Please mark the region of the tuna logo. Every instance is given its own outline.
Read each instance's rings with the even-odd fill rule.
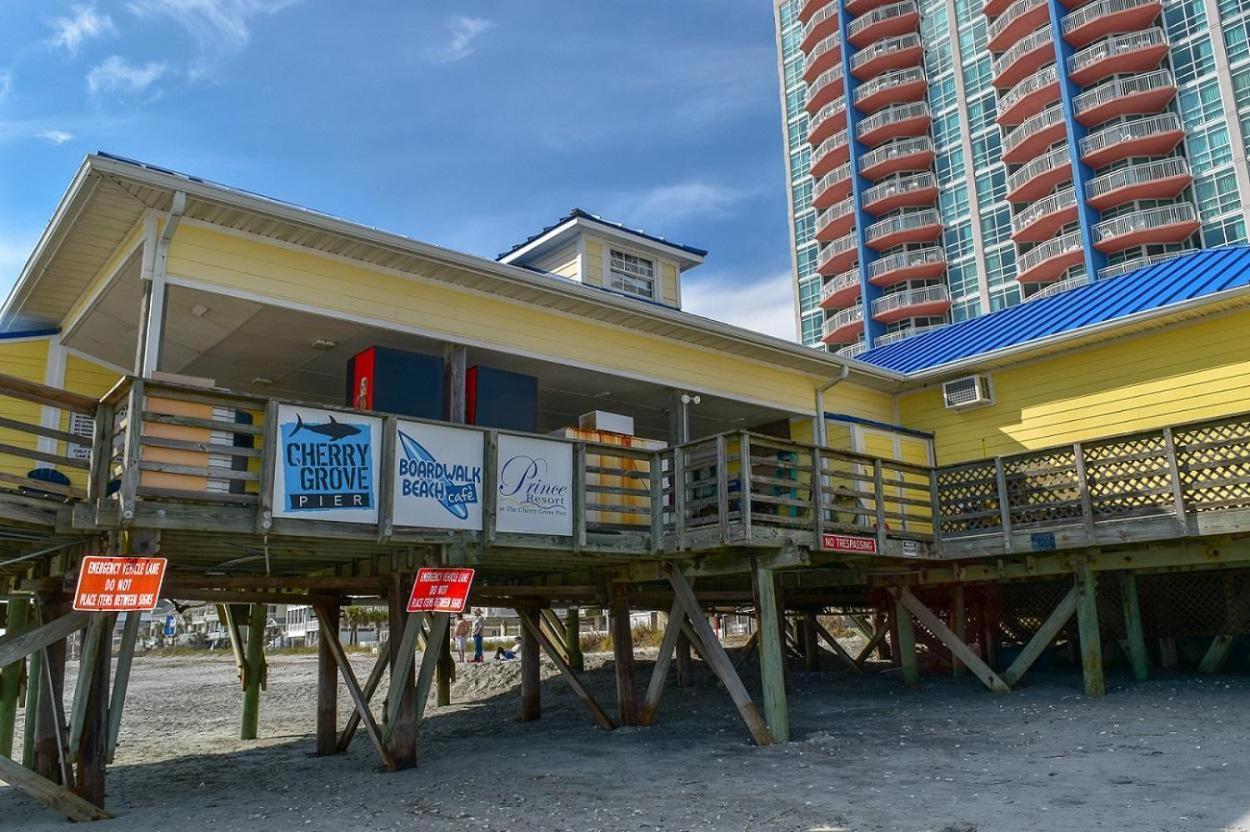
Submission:
[[[344,438],[357,435],[361,432],[360,428],[351,425],[338,423],[331,414],[328,423],[320,425],[308,425],[302,421],[302,417],[297,413],[297,423],[290,436],[294,436],[302,430],[328,437],[329,441],[337,441]]]
[[[478,502],[477,484],[481,482],[481,468],[477,466],[444,463],[437,460],[432,453],[413,438],[402,431],[397,433],[405,456],[399,460],[399,472],[402,496],[431,499],[435,501],[454,517],[463,520],[469,519],[469,505]]]

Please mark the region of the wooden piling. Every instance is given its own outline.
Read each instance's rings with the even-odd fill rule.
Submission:
[[[447,629],[437,645],[431,645],[431,649],[438,649],[438,663],[436,671],[436,704],[441,707],[449,706],[451,702],[451,685],[455,675],[455,665],[451,650],[451,627]]]
[[[85,659],[80,662],[80,672],[89,673],[90,677],[81,688],[86,700],[81,705],[81,734],[77,746],[77,777],[74,791],[81,797],[97,807],[104,808],[107,757],[109,694],[112,634],[116,621],[115,615],[103,614],[99,638],[89,648],[95,651],[94,661],[88,663]],[[75,702],[75,711],[79,712],[81,703]]]
[[[675,648],[676,687],[690,687],[694,685],[693,659],[690,639],[683,630],[678,636]]]
[[[896,598],[893,619],[893,623],[895,628],[896,640],[894,652],[897,656],[902,672],[904,684],[910,688],[919,685],[920,681],[914,624],[911,612]]]
[[[42,669],[43,651],[37,651],[29,655],[22,753],[22,765],[31,771],[35,771],[35,739],[37,727],[43,675]]]
[[[614,584],[609,586],[611,630],[614,656],[618,705],[619,724],[631,726],[640,724],[635,678],[635,666],[630,611],[624,585]]]
[[[412,585],[412,576],[395,575],[388,596],[388,608],[391,637],[389,641],[392,668],[401,667],[406,668],[402,679],[392,680],[390,695],[396,697],[399,701],[389,703],[390,713],[394,716],[392,723],[387,725],[390,745],[389,749],[397,769],[410,768],[416,765],[418,716],[417,709],[416,671],[412,653],[415,649],[415,638],[410,642],[398,636],[406,631],[409,616],[406,611],[409,591]],[[407,661],[401,662],[400,658],[405,651],[410,651]]]
[[[521,631],[521,705],[520,720],[525,721],[533,721],[541,718],[540,657],[540,647],[535,633],[536,623],[534,628],[522,626]],[[518,610],[518,616],[531,614],[529,610]]]
[[[26,659],[22,658],[0,669],[0,755],[12,757],[13,753],[17,709],[22,679],[26,668]],[[6,623],[6,633],[16,634],[26,630],[29,624],[30,600],[13,597],[8,603],[8,619]]]
[[[564,637],[565,650],[569,658],[569,665],[572,670],[580,672],[584,671],[584,657],[581,645],[580,626],[580,610],[576,607],[569,607],[566,614],[565,639]]]
[[[66,649],[66,641],[62,639],[49,645],[42,653],[42,676],[39,688],[38,707],[33,739],[33,767],[35,772],[46,779],[70,787],[73,783],[67,783],[62,776],[60,737],[61,732],[57,727],[57,712],[62,710]],[[50,622],[70,612],[70,603],[68,597],[60,593],[41,595],[42,622]]]
[[[267,614],[267,605],[259,603],[251,604],[244,665],[244,677],[242,714],[240,736],[241,740],[255,740],[258,736],[259,709],[264,657],[264,633]]]
[[[316,755],[327,756],[338,753],[337,715],[338,672],[334,654],[328,639],[323,636],[318,643],[318,676],[316,718]],[[326,624],[325,630],[335,634],[340,632],[341,611],[338,604],[325,604],[319,608],[318,614],[323,616]]]
[[[810,672],[819,671],[820,667],[820,650],[816,616],[815,612],[808,611],[803,613],[801,617],[800,632],[802,636],[802,642],[805,670]]]
[[[773,571],[757,566],[756,571],[758,594],[758,614],[761,627],[759,645],[765,720],[775,742],[789,742],[790,728],[786,690],[785,654],[782,629],[784,618],[778,604]]]
[[[1083,562],[1076,568],[1075,579],[1078,590],[1077,601],[1077,614],[1082,670],[1086,695],[1094,697],[1102,696],[1106,693],[1097,605],[1097,585],[1095,575],[1087,563]]]
[[[1124,571],[1120,575],[1121,594],[1125,628],[1125,632],[1129,655],[1135,679],[1139,681],[1146,681],[1149,676],[1149,664],[1140,607],[1136,576],[1132,571]]]
[[[967,621],[965,599],[965,589],[963,584],[956,584],[951,591],[950,616],[950,629],[961,642],[967,643]],[[967,674],[967,669],[952,650],[952,673],[956,678]]]

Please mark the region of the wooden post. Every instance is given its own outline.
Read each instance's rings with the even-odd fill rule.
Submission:
[[[113,762],[119,734],[122,715],[127,694],[131,669],[142,616],[137,612],[126,613],[126,618],[114,675],[113,688],[108,707],[107,763]]]
[[[1047,649],[1070,619],[1075,611],[1077,603],[1077,590],[1074,586],[1065,596],[1037,630],[1018,656],[1003,674],[1004,680],[1013,687],[1023,676],[1042,653]]]
[[[71,788],[73,784],[64,781],[61,774],[60,731],[56,724],[58,712],[62,710],[66,649],[66,641],[62,639],[51,644],[42,651],[42,675],[39,693],[38,711],[33,741],[34,749],[33,757],[34,771],[44,778]],[[62,593],[41,596],[43,610],[42,621],[46,623],[61,617],[69,612],[69,600]]]
[[[783,616],[779,608],[773,571],[758,566],[756,570],[759,601],[758,612],[761,630],[759,644],[765,720],[775,742],[789,742],[790,728],[786,690],[784,645],[782,632]]]
[[[1000,631],[1001,601],[997,586],[985,586],[982,595],[982,622],[983,630],[982,639],[986,664],[995,670],[999,670],[998,657],[1000,642]]]
[[[963,584],[957,584],[951,589],[950,628],[958,640],[967,643],[966,633],[967,623],[965,601],[965,589]],[[959,660],[953,650],[951,657],[953,676],[958,677],[965,675],[968,670]]]
[[[438,663],[436,671],[436,701],[438,706],[443,707],[451,705],[451,685],[455,675],[455,666],[451,651],[451,631],[449,627],[438,645],[432,645],[431,649],[438,649]]]
[[[12,757],[17,708],[22,678],[26,669],[26,659],[22,658],[0,669],[0,755]],[[6,633],[15,634],[26,631],[29,621],[30,603],[28,599],[12,598],[8,605],[8,619],[6,623]]]
[[[520,719],[525,722],[541,719],[540,657],[538,640],[535,633],[537,625],[533,627],[521,626],[521,706]],[[517,610],[518,616],[531,615],[531,610]]]
[[[630,726],[639,724],[639,714],[635,678],[635,665],[629,607],[624,585],[612,583],[609,587],[610,611],[618,705],[619,724]]]
[[[316,715],[316,734],[315,753],[319,756],[327,756],[338,753],[337,714],[338,670],[334,653],[325,633],[329,632],[337,637],[341,630],[341,612],[338,603],[321,605],[316,612],[325,625],[318,643],[318,673]]]
[[[244,678],[242,715],[240,735],[241,740],[253,740],[258,738],[259,709],[264,657],[264,633],[267,614],[267,604],[255,603],[251,605],[244,663],[245,671]]]
[[[582,684],[564,658],[557,642],[546,634],[538,625],[538,619],[531,611],[518,610],[522,625],[531,635],[545,652],[572,689],[575,695],[591,712],[599,726],[606,730],[613,730],[616,726]]]
[[[576,607],[570,607],[567,611],[564,644],[566,653],[569,658],[569,664],[571,669],[579,672],[584,671],[584,657],[581,645],[580,628],[580,610]]]
[[[1077,568],[1075,574],[1076,585],[1078,589],[1077,604],[1077,614],[1082,667],[1085,693],[1094,698],[1106,693],[1097,606],[1097,587],[1095,575],[1087,563],[1083,562]]]
[[[394,720],[386,726],[389,737],[391,754],[398,769],[415,767],[417,758],[417,706],[416,675],[413,660],[415,649],[415,635],[412,640],[396,637],[400,632],[405,634],[409,616],[406,611],[408,596],[412,583],[411,577],[395,575],[389,593],[389,606],[391,665],[392,669],[402,669],[392,680],[389,694],[397,699],[389,703]],[[407,661],[401,661],[401,655],[408,651]],[[427,644],[427,653],[431,645]]]
[[[1129,655],[1135,679],[1139,681],[1147,681],[1149,674],[1149,665],[1142,621],[1136,576],[1132,571],[1125,571],[1120,574],[1121,593],[1126,637]]]
[[[805,669],[809,671],[820,671],[820,650],[817,631],[817,623],[816,612],[804,612],[801,618],[801,630],[803,638]]]
[[[905,587],[892,590],[898,602],[925,628],[944,645],[951,650],[956,657],[993,692],[999,693],[1009,691],[1009,685],[990,668],[929,609]]]
[[[35,772],[35,748],[36,728],[39,720],[39,716],[43,674],[42,669],[43,651],[36,651],[29,656],[22,753],[22,765]]]
[[[896,630],[897,641],[895,645],[903,675],[904,684],[910,688],[919,685],[920,680],[913,619],[909,610],[905,607],[900,599],[896,598],[894,619]]]
[[[108,734],[109,727],[108,716],[112,633],[117,618],[111,614],[102,614],[99,635],[91,649],[95,652],[94,662],[80,662],[80,672],[91,674],[83,691],[85,698],[81,719],[81,735],[77,741],[77,781],[74,789],[77,794],[94,805],[104,809]],[[79,711],[77,702],[74,710]]]
[[[690,639],[683,630],[678,636],[675,647],[676,687],[690,687],[694,685],[693,664]]]

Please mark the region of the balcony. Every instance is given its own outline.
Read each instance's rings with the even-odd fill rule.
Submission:
[[[836,132],[847,128],[845,99],[839,99],[823,106],[817,114],[810,119],[808,140],[811,145],[817,146]]]
[[[855,107],[864,114],[872,114],[887,106],[903,103],[923,100],[927,89],[927,80],[924,70],[920,67],[912,67],[905,69],[888,72],[862,84],[855,92]]]
[[[832,2],[817,11],[803,26],[800,50],[809,54],[816,43],[838,31],[839,19],[838,3]]]
[[[910,318],[931,317],[945,314],[952,307],[948,287],[942,283],[895,292],[876,299],[872,302],[872,318],[880,323],[889,324]]]
[[[941,219],[937,211],[930,209],[904,213],[881,220],[869,226],[866,232],[866,243],[879,253],[899,245],[914,243],[934,242],[940,237],[942,229]]]
[[[1017,42],[1001,55],[994,59],[993,68],[993,85],[1002,90],[1008,90],[1029,75],[1055,60],[1055,51],[1049,28],[1045,26]]]
[[[1150,26],[1161,14],[1163,6],[1162,0],[1097,0],[1067,14],[1062,21],[1063,39],[1076,48],[1082,48],[1110,34],[1138,31]]]
[[[873,344],[874,348],[881,347],[906,340],[931,330],[940,328],[947,324],[931,324],[922,326],[911,325],[885,334],[875,339]]]
[[[814,193],[813,206],[819,209],[830,208],[850,196],[852,189],[849,163],[846,163],[817,180],[813,189]]]
[[[1036,114],[1049,105],[1060,100],[1058,73],[1053,63],[1025,79],[999,98],[997,105],[998,113],[996,120],[1001,126],[1012,126],[1019,125],[1029,117]]]
[[[884,288],[906,281],[937,279],[945,273],[947,261],[944,249],[940,245],[895,253],[881,257],[869,264],[869,281],[875,285]]]
[[[832,242],[851,232],[855,228],[856,213],[854,199],[849,198],[823,211],[818,214],[815,235],[815,239],[823,243]]]
[[[923,46],[920,36],[912,32],[901,36],[878,41],[852,55],[851,60],[851,72],[858,79],[867,80],[886,71],[901,69],[922,64]]]
[[[917,136],[928,132],[931,122],[931,117],[927,102],[914,102],[912,103],[890,106],[860,121],[857,128],[858,140],[869,147],[875,148],[892,139]]]
[[[1009,175],[1007,179],[1007,192],[1006,197],[1009,202],[1030,202],[1048,194],[1058,185],[1072,180],[1072,170],[1070,157],[1067,146],[1059,146],[1045,155],[1032,160]]]
[[[817,267],[818,273],[826,277],[832,277],[849,270],[852,265],[858,261],[858,247],[855,233],[850,233],[822,248],[820,260]]]
[[[1133,114],[1156,113],[1164,109],[1175,96],[1177,85],[1170,71],[1160,70],[1149,73],[1108,81],[1076,96],[1074,103],[1077,120],[1087,127],[1101,124],[1115,117]]]
[[[1192,182],[1193,178],[1186,160],[1178,156],[1144,162],[1100,175],[1087,182],[1086,203],[1101,211],[1136,200],[1165,200],[1177,198]]]
[[[824,106],[836,100],[844,102],[843,68],[840,62],[819,75],[814,82],[808,85],[808,97],[804,107],[809,114],[818,112]]]
[[[867,343],[861,340],[839,349],[834,353],[843,358],[856,358],[867,351]]]
[[[1094,247],[1105,253],[1120,251],[1140,245],[1180,243],[1188,239],[1200,226],[1194,204],[1185,202],[1139,210],[1097,223],[1094,227]]]
[[[887,175],[903,171],[919,171],[928,170],[932,165],[936,155],[932,139],[928,135],[890,142],[864,154],[860,159],[860,174],[869,179],[875,180]]]
[[[1036,301],[1088,285],[1089,281],[1086,275],[1082,274],[1077,276],[1065,279],[1048,285],[1028,296],[1023,298],[1024,302]]]
[[[798,15],[800,22],[805,24],[812,20],[819,11],[829,7],[837,8],[837,0],[804,0],[799,9]]]
[[[851,308],[845,309],[826,319],[823,325],[823,334],[822,341],[828,345],[843,345],[853,343],[859,339],[863,332],[863,316],[862,305],[857,304]]]
[[[1146,117],[1107,126],[1085,137],[1081,142],[1082,160],[1092,168],[1098,168],[1122,159],[1137,157],[1162,156],[1171,152],[1184,138],[1184,130],[1178,114],[1169,112],[1159,115]]]
[[[1004,52],[1011,46],[1049,21],[1049,8],[1046,0],[1015,0],[1006,10],[988,25],[988,49],[994,53]]]
[[[1168,53],[1169,43],[1163,28],[1153,27],[1145,30],[1116,35],[1094,43],[1069,57],[1068,62],[1068,75],[1072,82],[1083,87],[1088,86],[1116,74],[1141,73],[1156,69]]]
[[[1078,219],[1078,208],[1074,189],[1070,187],[1050,195],[1031,204],[1012,218],[1012,239],[1018,243],[1025,242],[1036,243],[1044,241],[1054,236],[1062,228]]]
[[[813,152],[810,173],[814,178],[819,179],[836,168],[848,161],[850,152],[847,131],[842,131],[825,140]]]
[[[1080,232],[1073,231],[1041,243],[1017,256],[1017,281],[1021,283],[1049,283],[1061,278],[1067,270],[1083,262],[1084,254]]]
[[[805,56],[803,79],[807,84],[811,85],[820,74],[841,64],[841,43],[840,36],[836,34],[821,40],[814,49]]]
[[[1030,117],[1003,138],[1001,159],[1008,164],[1022,164],[1034,158],[1065,138],[1067,127],[1061,105],[1055,104]]]
[[[1110,265],[1101,270],[1099,274],[1099,279],[1106,279],[1119,276],[1170,260],[1178,256],[1189,252],[1182,250],[1174,251],[1136,257]]]
[[[837,275],[823,284],[819,304],[821,308],[831,311],[844,309],[858,303],[861,287],[859,270],[855,268]]]
[[[878,7],[852,20],[848,26],[847,37],[850,43],[859,49],[883,38],[895,37],[917,30],[920,15],[917,4],[912,0],[903,0]]]
[[[935,174],[928,172],[912,174],[903,174],[875,185],[865,190],[862,195],[862,206],[864,210],[879,216],[906,207],[919,207],[932,205],[938,197],[938,184]]]

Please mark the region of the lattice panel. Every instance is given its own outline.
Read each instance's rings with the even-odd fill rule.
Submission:
[[[1177,429],[1174,434],[1178,463],[1187,511],[1206,512],[1250,507],[1250,422],[1239,420],[1229,421]]]
[[[940,505],[942,534],[952,534],[997,530],[1001,528],[1000,514],[995,467],[991,461],[939,469],[936,473]]]
[[[1117,441],[1082,446],[1092,511],[1095,519],[1109,519],[1175,513],[1172,480],[1165,439],[1161,433],[1124,439]]]
[[[1062,448],[1004,458],[1003,461],[1012,527],[1080,521],[1082,515],[1080,495],[1075,464],[1075,454],[1072,448]]]
[[[1250,570],[1228,571],[1139,576],[1138,585],[1144,631],[1149,638],[1195,636],[1212,637],[1216,635],[1250,633]]]
[[[1004,643],[1023,645],[1035,634],[1073,585],[1069,580],[1005,584],[1000,587],[1001,608],[1000,617]],[[1060,640],[1074,634],[1074,623],[1070,622],[1061,633]]]

